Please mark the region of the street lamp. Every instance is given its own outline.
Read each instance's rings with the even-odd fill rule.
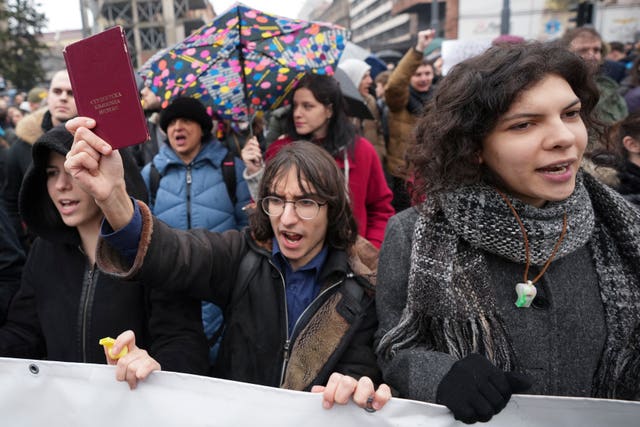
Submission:
[[[439,36],[439,1],[437,0],[432,0],[431,3],[431,27],[435,32],[436,36]]]
[[[510,34],[510,0],[503,0],[503,4],[501,16],[501,20],[500,33],[501,35]]]

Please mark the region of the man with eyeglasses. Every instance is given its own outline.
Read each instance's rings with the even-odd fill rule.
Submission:
[[[122,165],[118,153],[88,129],[96,125],[93,120],[80,117],[66,124],[76,138],[64,166],[83,189],[93,195],[105,215],[96,261],[102,271],[124,278],[152,284],[162,289],[188,293],[195,298],[211,301],[225,310],[226,328],[218,358],[216,375],[227,379],[290,389],[323,392],[322,405],[326,408],[347,403],[349,399],[368,410],[379,410],[391,397],[389,387],[383,384],[376,388],[380,375],[373,349],[373,336],[377,323],[372,293],[377,250],[358,236],[343,177],[334,160],[325,150],[309,142],[296,142],[282,148],[266,167],[258,191],[258,208],[251,214],[250,227],[242,231],[231,230],[221,234],[202,230],[173,230],[153,217],[147,206],[140,202],[132,203],[122,181]],[[128,346],[129,355],[109,362],[117,365],[116,379],[128,382],[131,387],[160,367],[145,351],[136,347],[134,334],[127,330],[117,338],[113,353]]]
[[[63,123],[77,115],[77,110],[69,76],[66,70],[60,70],[53,75],[47,95],[46,106],[30,113],[19,122],[15,130],[17,140],[9,150],[6,168],[6,179],[5,188],[1,191],[9,218],[24,248],[28,250],[30,238],[27,232],[23,227],[18,208],[18,197],[23,178],[32,161],[31,148],[37,139],[53,127]]]

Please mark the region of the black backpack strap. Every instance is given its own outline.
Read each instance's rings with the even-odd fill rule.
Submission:
[[[150,164],[149,187],[149,204],[151,207],[155,206],[156,195],[159,187],[159,183],[162,177],[158,170],[153,161],[151,161]]]
[[[231,202],[235,206],[237,202],[236,187],[235,157],[232,151],[229,149],[222,163],[222,173],[223,177]]]
[[[259,266],[260,255],[253,250],[249,250],[242,259],[239,266],[236,281],[236,285],[232,291],[231,298],[224,311],[224,319],[228,319],[238,302],[246,292],[249,286],[249,283],[256,271],[256,266]],[[220,338],[223,334],[225,329],[225,323],[223,322],[220,326],[208,340],[209,347],[213,346]]]

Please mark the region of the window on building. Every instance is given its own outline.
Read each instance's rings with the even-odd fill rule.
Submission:
[[[158,1],[138,1],[137,4],[138,17],[140,21],[145,22],[156,22],[162,20],[163,13],[162,2]]]

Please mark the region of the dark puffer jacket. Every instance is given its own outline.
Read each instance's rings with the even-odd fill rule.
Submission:
[[[21,213],[27,224],[37,235],[24,268],[21,286],[10,307],[6,324],[0,330],[0,356],[34,358],[73,362],[105,363],[104,351],[98,342],[101,337],[116,336],[128,328],[136,332],[137,344],[145,349],[161,364],[163,370],[178,371],[204,375],[208,368],[206,348],[200,320],[199,302],[180,296],[147,289],[140,283],[125,283],[101,272],[91,264],[82,250],[78,230],[65,225],[47,192],[46,167],[51,151],[66,155],[74,138],[62,127],[56,127],[42,136],[33,146],[33,163],[26,175],[20,195]],[[132,159],[125,156],[127,189],[133,196],[146,197],[144,184]]]
[[[325,384],[331,372],[338,372],[358,378],[365,375],[379,383],[380,375],[371,344],[377,323],[373,298],[364,291],[372,272],[361,259],[331,248],[320,275],[323,290],[305,311],[289,336],[283,274],[273,265],[268,244],[258,244],[247,230],[243,232],[233,230],[220,234],[200,229],[187,231],[172,229],[152,216],[147,206],[140,202],[143,227],[138,251],[133,267],[101,238],[97,253],[97,264],[105,271],[126,279],[141,280],[167,290],[187,292],[194,297],[212,302],[225,310],[226,328],[216,368],[218,376],[238,381],[306,391],[313,385]],[[377,252],[369,243],[363,241],[364,245]]]

